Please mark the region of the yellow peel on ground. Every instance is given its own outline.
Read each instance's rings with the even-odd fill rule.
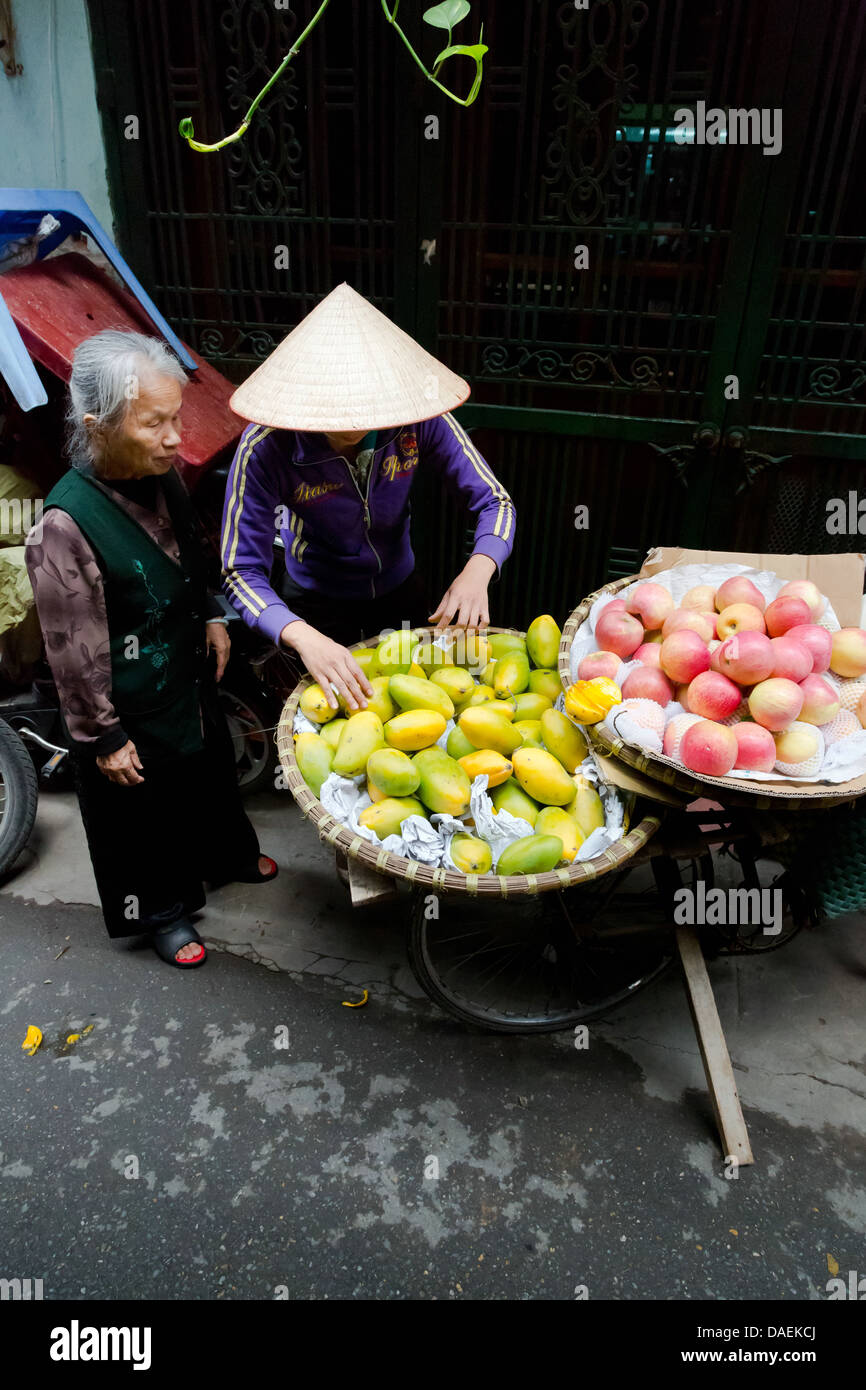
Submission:
[[[26,1050],[30,1056],[34,1055],[42,1041],[43,1035],[40,1029],[33,1025],[29,1025],[25,1038],[21,1045],[22,1049]]]
[[[363,996],[361,1000],[356,1002],[342,1001],[342,1005],[346,1007],[357,1008],[364,1006],[368,1002],[369,992],[365,989],[363,992]]]

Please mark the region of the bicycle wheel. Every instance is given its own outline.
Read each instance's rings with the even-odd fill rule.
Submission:
[[[30,754],[19,736],[4,720],[0,720],[0,879],[8,874],[19,854],[28,841],[35,819],[38,800],[38,781]]]
[[[408,947],[410,963],[418,982],[433,1002],[453,1017],[491,1032],[530,1034],[561,1031],[606,1012],[658,978],[670,965],[675,950],[667,904],[657,890],[652,868],[645,863],[568,890],[509,900],[416,894],[411,913]]]

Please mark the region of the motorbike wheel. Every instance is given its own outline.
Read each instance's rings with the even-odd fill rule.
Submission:
[[[17,857],[28,841],[35,820],[38,798],[38,781],[31,757],[25,745],[16,732],[4,720],[0,720],[0,880],[4,879],[11,870]]]
[[[274,789],[278,757],[274,733],[277,716],[265,692],[259,689],[238,686],[233,690],[221,682],[219,689],[219,699],[234,745],[239,787],[244,797],[266,788]]]

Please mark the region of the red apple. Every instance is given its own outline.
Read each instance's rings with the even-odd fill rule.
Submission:
[[[664,639],[661,645],[661,670],[675,683],[688,683],[697,675],[709,668],[710,657],[706,644],[699,634],[689,629],[679,629]]]
[[[806,580],[797,580],[787,582],[778,593],[777,597],[795,597],[803,600],[809,607],[813,623],[822,616],[827,604],[826,598],[812,581]]]
[[[805,645],[786,635],[770,639],[773,655],[773,665],[772,676],[783,677],[799,683],[812,672],[813,661],[812,654]]]
[[[613,680],[623,660],[616,653],[601,650],[589,653],[579,663],[577,674],[579,680],[586,680],[603,677]]]
[[[675,688],[675,699],[681,706],[684,712],[689,712],[688,699],[688,682],[679,683]]]
[[[766,631],[763,613],[756,606],[748,604],[733,604],[721,611],[717,620],[717,635],[723,640],[742,631],[751,630],[763,633]]]
[[[685,765],[700,775],[719,777],[726,775],[733,768],[738,752],[738,743],[733,730],[707,719],[700,719],[697,723],[690,726],[683,735],[680,747],[680,758]]]
[[[660,659],[661,647],[660,643],[652,642],[646,642],[638,648],[634,654],[634,659],[646,665],[659,669],[660,665]]]
[[[744,721],[734,726],[733,730],[738,746],[738,753],[734,768],[768,772],[773,770],[777,757],[775,741],[770,731],[755,723]]]
[[[595,637],[602,649],[616,653],[624,659],[631,656],[638,647],[643,643],[644,635],[642,626],[636,618],[622,611],[616,611],[610,615],[606,608],[599,618],[595,631]]]
[[[714,588],[710,585],[694,586],[683,597],[679,605],[681,609],[703,612],[714,609],[715,595]]]
[[[662,634],[664,638],[679,630],[692,630],[699,634],[705,643],[713,639],[715,632],[704,615],[691,611],[675,610],[665,621],[662,628]]]
[[[866,671],[866,632],[859,628],[843,628],[831,635],[832,650],[830,664],[830,669],[839,676],[850,678],[862,676]]]
[[[664,707],[673,699],[673,688],[661,670],[649,666],[639,665],[631,670],[623,682],[622,689],[623,699],[650,699]]]
[[[781,597],[772,601],[765,610],[764,617],[767,631],[772,638],[784,635],[791,627],[810,623],[812,618],[811,612],[804,600],[794,597]]]
[[[674,601],[670,592],[661,585],[651,582],[644,582],[637,585],[626,601],[626,608],[629,613],[638,617],[646,630],[651,631],[661,628],[665,620],[674,610]]]
[[[795,640],[807,647],[813,658],[812,674],[819,674],[829,668],[832,651],[832,635],[828,630],[816,624],[807,624],[793,626],[785,633],[785,640]]]
[[[700,616],[704,617],[710,626],[712,631],[712,638],[715,639],[718,635],[717,625],[719,615],[714,611],[702,610]]]
[[[694,678],[688,688],[689,710],[706,719],[721,721],[732,715],[742,701],[742,692],[736,684],[725,676],[717,672],[705,671]]]
[[[762,632],[746,629],[726,639],[712,656],[710,667],[741,685],[753,685],[773,675],[773,660],[771,640]]]
[[[782,731],[798,718],[803,704],[804,696],[798,685],[786,678],[771,678],[755,685],[748,698],[750,713],[754,721],[773,732]]]
[[[663,750],[665,755],[674,759],[679,759],[681,741],[686,730],[693,724],[699,722],[700,716],[686,712],[671,719],[664,729]]]
[[[804,696],[804,700],[799,717],[800,721],[811,725],[822,726],[830,722],[840,712],[840,703],[837,692],[829,684],[818,675],[813,674],[800,681],[800,688]]]
[[[723,612],[725,608],[734,605],[749,605],[757,608],[759,612],[763,612],[766,604],[765,599],[755,584],[745,576],[741,575],[726,579],[717,590],[715,596],[715,607],[718,612]]]

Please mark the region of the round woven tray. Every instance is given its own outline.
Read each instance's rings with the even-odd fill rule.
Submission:
[[[302,692],[313,682],[309,674],[297,686],[283,708],[277,731],[277,744],[280,760],[289,789],[304,815],[316,825],[320,839],[359,861],[374,872],[446,893],[461,893],[480,896],[510,897],[563,889],[599,877],[624,864],[655,834],[661,823],[658,817],[646,816],[619,841],[592,859],[542,873],[526,875],[464,874],[454,870],[432,867],[382,849],[355,834],[331,815],[306,784],[298,767],[294,752],[293,723]],[[490,627],[490,633],[516,633],[513,629]],[[379,639],[371,639],[356,646],[376,646]],[[417,632],[433,635],[435,628],[417,628]]]
[[[773,795],[761,790],[750,791],[741,780],[734,786],[728,778],[700,778],[659,756],[628,744],[597,725],[582,726],[592,746],[601,753],[616,758],[662,784],[697,797],[707,797],[730,806],[745,806],[762,810],[807,811],[824,807],[836,806],[855,800],[864,794],[862,787],[852,791],[847,783],[838,784],[834,791],[804,793],[802,787],[786,791],[783,784],[774,784]],[[570,652],[577,630],[587,618],[594,602],[603,594],[614,594],[635,582],[641,576],[633,575],[607,584],[585,598],[570,616],[563,630],[559,651],[559,674],[565,689],[571,684],[570,667]]]

